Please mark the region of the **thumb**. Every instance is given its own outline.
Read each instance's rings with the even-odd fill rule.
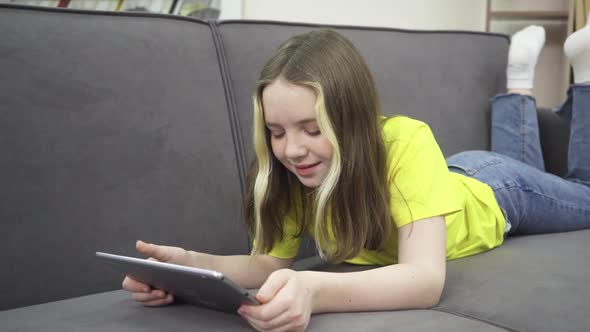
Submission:
[[[260,303],[266,303],[273,299],[277,292],[281,290],[291,277],[291,273],[289,273],[289,270],[280,270],[272,273],[265,282],[262,286],[257,293],[256,298]]]
[[[149,258],[153,258],[157,260],[157,261],[166,262],[170,260],[172,256],[172,254],[168,248],[163,246],[158,246],[158,245],[146,243],[140,240],[136,241],[136,248],[140,253]]]

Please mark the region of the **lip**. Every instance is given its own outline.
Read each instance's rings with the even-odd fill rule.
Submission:
[[[321,164],[321,162],[316,162],[318,163],[303,165],[299,165],[295,166],[295,170],[297,174],[301,177],[309,177],[313,176],[313,175],[316,170],[317,166]]]
[[[296,169],[300,169],[301,170],[313,167],[319,164],[320,164],[320,162],[316,162],[318,163],[303,165],[294,165]]]

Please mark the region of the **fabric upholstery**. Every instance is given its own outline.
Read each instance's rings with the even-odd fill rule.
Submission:
[[[146,308],[132,301],[125,291],[115,291],[18,309],[0,312],[0,326],[3,332],[22,332],[35,331],[58,332],[124,331],[134,330],[143,331],[248,331],[253,331],[239,316],[210,310],[188,305],[174,305],[162,308]],[[452,332],[463,331],[498,332],[504,330],[483,322],[437,311],[418,310],[416,311],[384,312],[375,312],[352,314],[325,314],[314,316],[310,323],[308,331],[334,332],[345,331],[434,331]]]
[[[447,280],[441,302],[432,310],[389,312],[324,314],[313,316],[310,325],[310,331],[340,331],[344,330],[387,331],[393,328],[397,331],[507,331],[585,331],[590,324],[586,309],[590,295],[590,266],[580,263],[590,259],[590,247],[584,245],[590,235],[590,230],[566,233],[509,238],[503,246],[476,256],[448,262]],[[213,330],[236,331],[249,330],[237,316],[186,305],[174,305],[163,308],[144,308],[130,299],[129,294],[122,290],[0,312],[0,324],[4,331],[85,331],[135,329],[154,331],[168,328],[181,331],[197,328],[204,331]],[[315,270],[340,273],[359,271],[375,267],[341,264],[321,266]]]
[[[590,261],[590,247],[588,243],[590,236],[590,230],[572,232],[509,238],[504,245],[487,253],[449,262],[446,287],[441,301],[436,308],[451,313],[458,313],[463,316],[491,322],[515,331],[587,331],[590,327],[590,317],[587,312],[590,304],[590,265],[585,262]]]
[[[570,133],[569,126],[569,119],[558,115],[551,109],[538,108],[538,119],[540,130],[541,147],[542,147],[546,171],[561,176],[565,176],[567,172],[567,162],[569,137]]]
[[[120,287],[121,277],[94,261],[94,251],[104,251],[138,256],[133,247],[136,239],[185,247],[206,252],[227,254],[248,253],[248,242],[241,215],[241,192],[226,102],[215,48],[209,26],[202,22],[180,19],[59,11],[0,8],[0,73],[0,150],[3,156],[0,162],[0,216],[3,226],[0,244],[0,262],[12,262],[0,274],[0,310],[87,294]]]
[[[587,314],[590,296],[590,265],[583,263],[590,259],[590,247],[586,244],[590,236],[590,229],[567,233],[514,237],[509,237],[502,246],[492,250],[475,256],[448,261],[445,288],[439,304],[432,309],[486,322],[510,331],[586,331],[590,325],[590,318]],[[341,264],[317,266],[314,270],[339,273],[360,271],[376,267]]]
[[[470,32],[428,32],[371,28],[333,27],[339,32],[348,37],[361,52],[374,76],[385,115],[407,115],[426,122],[431,126],[446,156],[468,149],[489,149],[490,107],[489,97],[505,89],[505,72],[508,41],[505,36]],[[252,93],[260,70],[275,49],[290,36],[317,29],[322,26],[290,24],[275,22],[258,22],[231,21],[220,23],[219,28],[228,65],[240,121],[244,136],[245,146],[249,159],[253,159],[251,132]]]

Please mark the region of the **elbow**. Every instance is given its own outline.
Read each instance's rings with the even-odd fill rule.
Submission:
[[[421,300],[415,307],[415,309],[430,309],[437,306],[439,304],[441,297],[442,293],[442,289],[440,290],[433,290],[435,289],[427,291],[421,299]]]
[[[444,287],[444,278],[432,282],[434,283],[429,287],[429,296],[426,297],[425,305],[426,305],[424,309],[429,309],[434,307],[438,305],[441,299]]]
[[[426,287],[424,287],[424,295],[418,306],[419,309],[430,309],[438,305],[442,297],[444,286],[445,280],[444,276],[439,276],[435,278],[430,279],[427,283]]]
[[[441,290],[441,292],[432,297],[428,302],[425,308],[426,309],[430,309],[437,306],[439,303],[441,298],[442,292]]]

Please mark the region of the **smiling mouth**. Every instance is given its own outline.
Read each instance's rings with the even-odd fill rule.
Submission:
[[[301,170],[310,168],[320,164],[320,162],[316,162],[318,163],[308,165],[300,166],[295,166],[296,169],[300,169]]]

